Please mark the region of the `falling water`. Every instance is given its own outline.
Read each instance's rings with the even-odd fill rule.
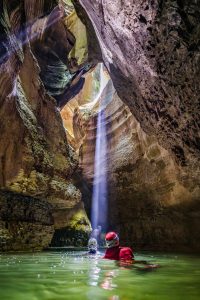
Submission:
[[[105,114],[102,108],[102,100],[101,103],[97,119],[96,145],[95,151],[94,172],[93,190],[92,201],[92,213],[91,217],[92,227],[94,229],[100,226],[104,230],[106,230],[107,220],[107,170],[106,166],[107,162],[107,142],[106,129]]]

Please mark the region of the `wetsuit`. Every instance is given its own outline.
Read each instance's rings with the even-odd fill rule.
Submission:
[[[107,248],[105,254],[103,258],[113,260],[130,260],[134,259],[134,255],[133,252],[130,247],[126,247],[114,246],[116,247]]]

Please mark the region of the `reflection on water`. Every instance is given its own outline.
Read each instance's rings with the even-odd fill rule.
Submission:
[[[88,280],[89,285],[93,286],[97,286],[98,284],[99,276],[100,276],[99,274],[101,270],[98,266],[98,257],[95,257],[94,255],[93,262],[90,266],[89,273],[88,271],[89,278],[89,282]]]
[[[42,252],[44,253],[26,254],[12,254],[8,255],[4,254],[0,254],[0,291],[2,300],[65,300],[69,299],[82,300],[86,299],[97,300],[129,300],[136,299],[153,300],[157,299],[166,300],[185,300],[199,300],[200,292],[199,282],[200,276],[199,266],[200,258],[193,256],[185,255],[163,254],[154,254],[136,255],[137,259],[146,260],[160,264],[161,268],[149,272],[118,264],[116,262],[102,259],[101,255],[86,257],[83,252]]]
[[[111,290],[117,287],[117,285],[113,283],[113,279],[115,276],[116,278],[118,274],[118,270],[112,270],[108,272],[105,275],[105,277],[103,281],[100,286],[104,289],[109,290]]]

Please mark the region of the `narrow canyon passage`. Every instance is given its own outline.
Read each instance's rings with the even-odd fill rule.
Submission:
[[[48,247],[77,246],[86,245],[92,230],[100,225],[105,231],[111,229],[118,232],[122,241],[139,249],[195,251],[200,250],[199,227],[200,166],[199,105],[199,1],[139,1],[114,2],[110,1],[69,1],[21,0],[10,2],[6,0],[0,4],[0,36],[1,40],[0,53],[0,131],[1,135],[0,148],[0,251],[42,250]],[[100,205],[96,203],[101,198]]]
[[[200,221],[200,13],[200,0],[114,0],[0,0],[0,295],[3,300],[164,300],[198,300],[200,293],[199,279]]]

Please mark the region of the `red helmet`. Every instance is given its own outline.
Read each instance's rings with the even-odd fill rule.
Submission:
[[[109,248],[114,247],[119,245],[119,238],[117,234],[118,233],[112,232],[108,232],[105,237],[106,244],[107,248]]]

